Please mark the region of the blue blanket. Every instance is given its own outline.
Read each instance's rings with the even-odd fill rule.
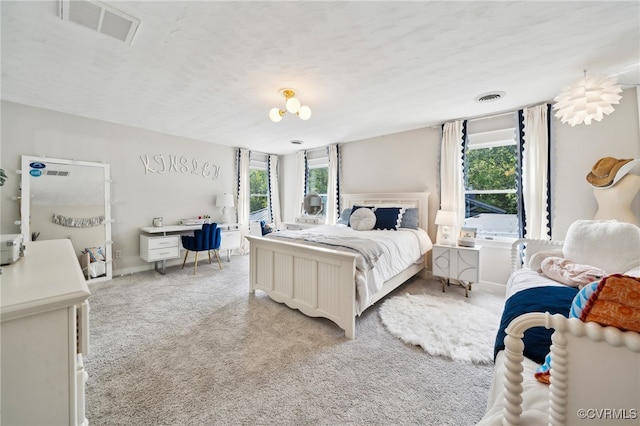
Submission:
[[[579,289],[571,287],[545,286],[523,290],[511,296],[506,302],[494,348],[494,360],[498,352],[504,348],[505,329],[513,319],[523,314],[533,312],[549,312],[553,314],[558,313],[568,317],[572,302]],[[550,349],[552,330],[541,327],[535,327],[525,331],[523,340],[524,344],[524,356],[541,365]]]

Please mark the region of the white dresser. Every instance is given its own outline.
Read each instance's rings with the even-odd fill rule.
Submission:
[[[70,240],[64,239],[33,242],[29,243],[25,257],[10,265],[3,267],[1,278],[1,415],[0,424],[7,425],[86,425],[84,388],[87,378],[81,354],[88,354],[89,338],[89,291]]]

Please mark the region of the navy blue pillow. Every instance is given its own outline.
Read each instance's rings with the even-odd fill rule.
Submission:
[[[362,208],[367,208],[372,209],[375,207],[373,206],[369,206],[353,205],[353,206],[349,215],[349,219],[348,224],[350,227],[350,218],[351,216],[357,209]]]
[[[397,230],[399,223],[400,216],[403,209],[398,207],[379,207],[374,210],[376,217],[376,223],[373,229],[392,230]]]

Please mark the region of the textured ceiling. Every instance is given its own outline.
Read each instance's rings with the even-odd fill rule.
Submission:
[[[72,114],[220,144],[243,147],[270,153],[287,153],[299,149],[361,139],[434,125],[451,119],[484,115],[551,100],[563,87],[587,72],[619,75],[621,83],[640,83],[640,1],[557,2],[449,1],[326,2],[112,1],[107,3],[143,21],[131,46],[57,17],[58,1],[1,1],[2,58],[2,99]],[[311,106],[314,115],[306,122],[288,113],[279,124],[268,119],[269,109],[285,104],[279,88],[294,87],[302,103]],[[473,100],[478,94],[503,90],[507,96],[493,103],[477,104]],[[302,147],[289,144],[292,139],[304,140]]]

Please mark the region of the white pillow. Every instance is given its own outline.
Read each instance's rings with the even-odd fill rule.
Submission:
[[[354,229],[360,231],[372,230],[376,223],[376,218],[375,214],[371,209],[367,208],[360,208],[351,214],[350,219],[350,226]]]
[[[613,220],[576,220],[569,228],[563,246],[564,258],[569,259],[575,263],[591,265],[604,270],[609,274],[623,272],[638,266],[640,255],[640,228],[633,224],[620,222]]]

